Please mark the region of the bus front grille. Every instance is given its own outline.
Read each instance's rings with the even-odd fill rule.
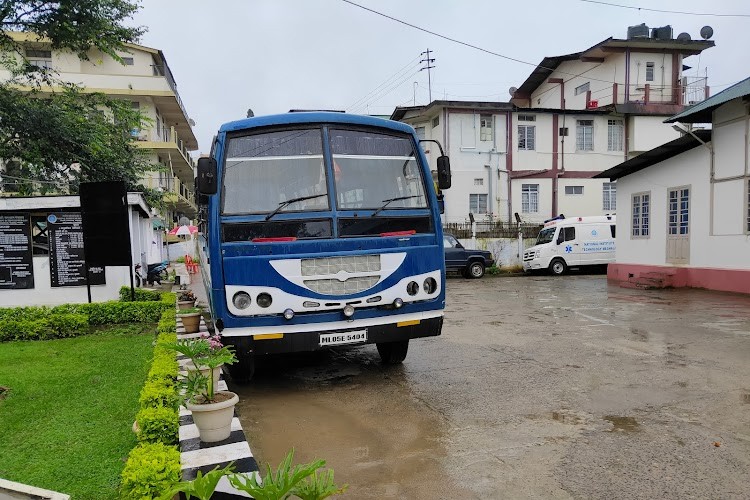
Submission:
[[[380,255],[361,255],[357,256],[331,257],[304,259],[301,260],[301,272],[302,276],[320,276],[335,275],[342,271],[349,273],[356,273],[379,272],[381,269]],[[325,280],[314,280],[317,281],[327,281]]]
[[[328,295],[350,295],[364,291],[376,285],[379,280],[379,276],[364,276],[362,277],[352,277],[344,281],[336,279],[327,279],[305,280],[304,283],[308,288],[318,293]]]

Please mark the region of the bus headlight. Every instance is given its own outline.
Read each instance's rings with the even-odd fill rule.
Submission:
[[[248,308],[252,304],[252,300],[249,294],[245,292],[242,291],[235,293],[232,299],[233,305],[238,309],[244,309]]]
[[[433,294],[437,289],[437,283],[435,279],[431,277],[430,277],[425,280],[423,285],[424,291],[428,294]]]
[[[257,296],[256,301],[258,305],[259,306],[263,308],[269,308],[272,303],[272,298],[270,294],[263,292],[265,293],[262,293]]]
[[[353,306],[349,304],[345,306],[343,310],[343,314],[348,318],[352,317],[354,314],[355,310]]]
[[[409,295],[412,296],[416,295],[419,291],[419,284],[416,282],[412,281],[407,284],[406,290]]]

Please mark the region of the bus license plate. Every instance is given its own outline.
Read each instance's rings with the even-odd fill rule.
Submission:
[[[325,346],[340,345],[344,344],[361,343],[367,341],[367,330],[357,330],[348,332],[336,333],[320,334],[319,340],[319,344],[321,347]]]

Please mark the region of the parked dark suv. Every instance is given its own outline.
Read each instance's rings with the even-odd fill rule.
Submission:
[[[490,252],[481,250],[466,250],[452,234],[444,234],[444,243],[445,261],[447,270],[459,270],[466,278],[480,278],[484,275],[486,267],[490,267],[494,264],[494,260]]]

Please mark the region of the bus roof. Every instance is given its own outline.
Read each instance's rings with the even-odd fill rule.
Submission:
[[[291,113],[254,117],[225,123],[220,128],[219,132],[228,132],[260,127],[289,125],[311,123],[328,123],[379,127],[407,133],[413,133],[413,127],[404,123],[367,116],[334,112],[296,112]]]

